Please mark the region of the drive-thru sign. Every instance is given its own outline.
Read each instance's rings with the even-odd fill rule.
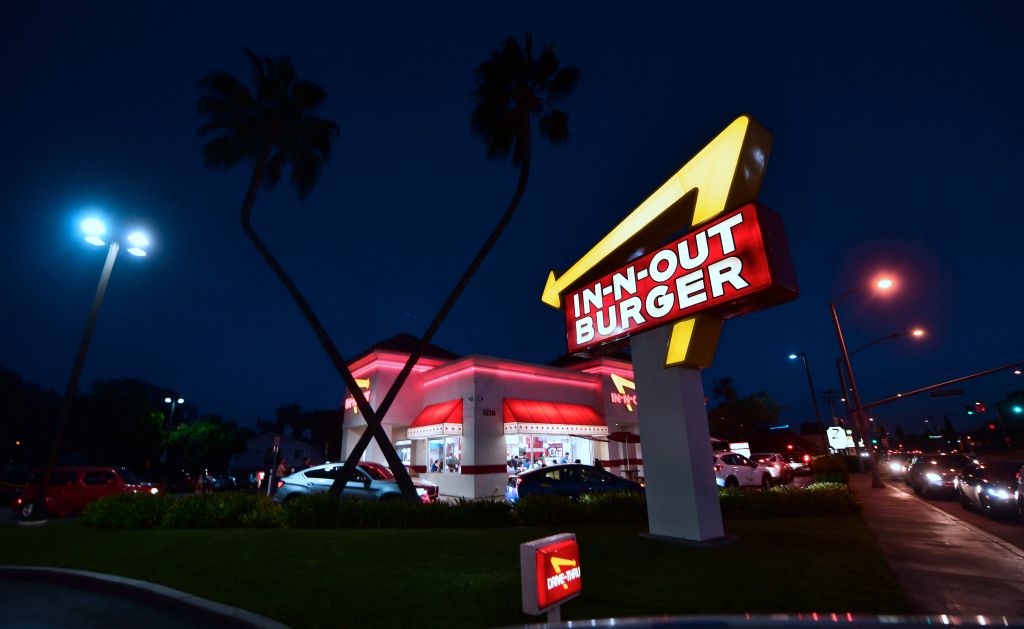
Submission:
[[[711,365],[724,320],[794,299],[799,293],[780,217],[756,202],[772,143],[772,135],[748,116],[739,116],[566,271],[550,273],[541,296],[544,303],[565,310],[568,349],[574,353],[630,339],[637,396],[645,402],[638,406],[650,535],[703,542],[723,536],[700,369]]]
[[[524,612],[530,614],[549,613],[563,603],[579,595],[582,585],[581,570],[578,545],[574,534],[564,533],[521,544],[520,551],[522,602]]]

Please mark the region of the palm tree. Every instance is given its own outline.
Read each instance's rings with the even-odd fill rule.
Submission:
[[[254,71],[252,90],[229,73],[222,71],[209,72],[199,83],[198,111],[205,121],[199,128],[200,137],[209,137],[202,149],[204,164],[211,169],[229,169],[244,160],[254,165],[240,214],[242,227],[251,242],[299,307],[365,417],[373,418],[373,411],[359,389],[343,358],[306,299],[252,227],[251,215],[259,187],[272,190],[288,168],[290,182],[303,200],[314,187],[330,158],[332,145],[339,132],[337,124],[316,115],[328,98],[325,90],[310,81],[299,79],[291,59],[261,57],[244,48]],[[377,435],[382,451],[405,497],[412,502],[417,499],[414,486],[396,451],[378,425],[367,427],[366,435]]]
[[[544,45],[538,57],[533,56],[532,36],[526,35],[523,46],[514,38],[509,38],[475,69],[476,88],[472,93],[475,106],[470,123],[472,132],[484,140],[488,159],[509,158],[520,170],[515,192],[503,215],[442,306],[378,408],[376,417],[366,416],[368,424],[373,419],[382,420],[414,366],[465,288],[516,212],[525,191],[530,171],[532,126],[536,119],[539,135],[557,146],[569,139],[568,114],[554,106],[576,89],[581,73],[578,68],[560,63],[551,44]],[[361,436],[332,487],[332,493],[338,493],[343,489],[370,439],[368,431]]]

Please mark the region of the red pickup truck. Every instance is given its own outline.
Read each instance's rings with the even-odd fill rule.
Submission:
[[[140,482],[129,469],[118,467],[88,466],[54,467],[46,499],[46,509],[49,515],[69,515],[81,512],[87,504],[104,496],[121,493],[160,493],[159,488]],[[35,507],[34,502],[37,494],[41,470],[36,470],[23,491],[11,504],[11,508],[23,518],[32,518]]]

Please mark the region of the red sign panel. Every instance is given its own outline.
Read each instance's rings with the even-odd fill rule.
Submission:
[[[579,563],[579,552],[576,539],[556,543],[537,549],[535,554],[537,569],[537,592],[538,608],[543,609],[555,605],[578,594],[581,589],[581,571]]]
[[[578,546],[574,534],[564,533],[525,543],[520,545],[520,556],[523,608],[525,613],[538,614],[577,596],[581,590],[581,572]]]
[[[699,226],[679,239],[632,261],[623,268],[565,295],[563,304],[566,315],[569,352],[574,352],[604,344],[699,313],[728,318],[794,299],[798,292],[781,221],[775,213],[754,202]]]

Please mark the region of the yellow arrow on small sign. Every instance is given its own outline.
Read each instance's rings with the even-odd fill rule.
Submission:
[[[691,197],[693,210],[689,226],[695,226],[757,197],[772,144],[772,135],[749,116],[743,115],[734,120],[667,181],[645,200],[582,257],[560,276],[550,272],[542,294],[542,301],[552,307],[561,308],[563,294],[582,281],[609,258],[626,247],[641,243],[658,219],[671,210],[677,212],[679,202]],[[674,324],[666,365],[709,366],[721,327],[721,320],[704,315],[697,315]]]

